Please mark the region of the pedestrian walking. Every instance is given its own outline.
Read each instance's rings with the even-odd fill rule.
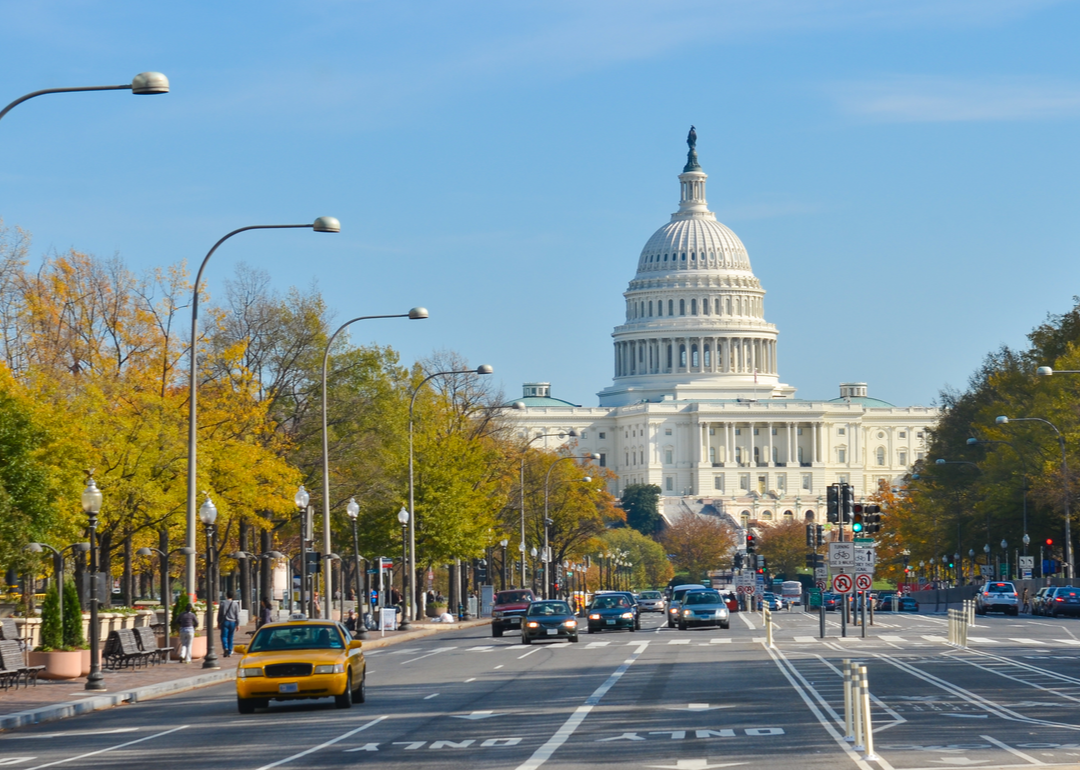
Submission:
[[[266,624],[272,622],[272,609],[269,600],[265,598],[260,600],[260,612],[257,627],[261,627]]]
[[[321,607],[319,599],[319,593],[315,592],[313,596],[312,603],[312,615],[315,619],[321,617]]]
[[[1022,612],[1027,614],[1031,612],[1031,609],[1029,601],[1029,590],[1026,586],[1023,591],[1022,600]]]
[[[192,610],[190,604],[184,612],[178,616],[177,622],[180,633],[180,642],[179,657],[182,663],[190,663],[191,661],[193,640],[195,635],[195,631],[199,625],[198,617]]]
[[[217,619],[220,629],[222,646],[224,657],[230,657],[232,653],[234,635],[239,622],[239,614],[240,606],[238,602],[234,601],[234,595],[232,591],[227,591],[225,601],[219,604]]]

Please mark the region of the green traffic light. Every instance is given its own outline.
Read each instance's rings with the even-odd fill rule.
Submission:
[[[856,521],[852,526],[853,532],[861,532],[863,528],[863,523]]]

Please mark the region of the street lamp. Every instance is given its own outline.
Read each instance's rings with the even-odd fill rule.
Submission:
[[[196,550],[185,546],[173,550],[167,553],[159,549],[151,547],[144,547],[137,550],[135,555],[142,556],[150,556],[156,553],[160,558],[161,580],[161,600],[164,612],[165,640],[165,648],[171,648],[170,629],[171,592],[169,590],[169,558],[174,554],[179,553],[190,556]]]
[[[367,603],[363,588],[361,569],[361,560],[358,547],[357,519],[360,508],[354,497],[350,497],[349,501],[346,507],[346,511],[351,521],[354,546],[354,553],[356,576],[356,586],[357,630],[361,628],[362,607]]]
[[[277,225],[258,225],[239,228],[227,234],[218,240],[203,259],[197,273],[192,292],[192,312],[191,321],[188,422],[187,502],[186,509],[186,545],[195,548],[197,461],[197,383],[198,339],[197,335],[199,298],[202,275],[209,260],[221,244],[235,235],[250,230],[310,228],[316,232],[340,233],[340,223],[335,217],[319,217],[311,224]],[[190,594],[195,591],[195,557],[191,554],[187,560],[186,588]]]
[[[575,430],[571,429],[565,432],[546,434],[539,434],[526,441],[521,453],[519,470],[520,532],[521,541],[519,548],[522,553],[521,576],[522,587],[524,587],[525,579],[525,562],[524,557],[526,534],[525,499],[525,465],[526,451],[531,444],[540,439],[550,437],[567,438],[575,438],[579,435]],[[526,409],[523,402],[513,402],[512,409]]]
[[[1008,542],[1003,538],[1000,544],[1003,554],[1003,563],[1008,566],[1009,562],[1007,552]],[[1005,579],[1007,576],[1000,576],[999,579]]]
[[[81,496],[81,501],[84,512],[88,515],[90,535],[90,570],[91,574],[90,587],[90,651],[91,655],[90,670],[85,687],[88,690],[106,690],[100,667],[100,631],[98,613],[98,561],[96,531],[98,522],[97,517],[102,505],[102,494],[91,475]]]
[[[330,500],[327,413],[327,376],[328,360],[333,343],[337,336],[351,324],[364,320],[393,318],[426,319],[430,315],[424,307],[414,307],[404,314],[363,316],[351,319],[340,326],[329,338],[326,344],[322,361],[321,382],[322,403],[321,408],[323,482],[323,553],[331,553]],[[325,576],[326,596],[332,598],[332,575],[328,571]],[[323,618],[330,618],[330,604],[328,600],[324,605]]]
[[[1065,441],[1061,431],[1051,422],[1042,418],[1011,418],[1003,415],[997,417],[995,422],[1000,425],[1005,425],[1011,422],[1030,421],[1042,423],[1052,428],[1057,436],[1062,457],[1063,497],[1065,532],[1064,554],[1067,577],[1071,579],[1073,575],[1073,562],[1071,540],[1071,525],[1069,476],[1067,463]],[[1048,367],[1042,367],[1036,372],[1042,376],[1047,376],[1053,374],[1053,370]]]
[[[301,524],[300,541],[301,567],[300,612],[309,616],[307,596],[307,526],[308,506],[310,496],[303,484],[299,488],[294,497],[294,502],[300,511]]]
[[[406,508],[402,507],[397,514],[397,518],[402,528],[402,572],[401,576],[402,586],[402,598],[404,603],[408,588],[406,578],[407,567],[408,525],[410,518],[409,512]],[[403,611],[400,625],[401,630],[409,628],[408,614]]]
[[[508,539],[505,538],[499,541],[503,552],[502,557],[502,564],[500,586],[500,590],[506,590],[507,574],[507,550],[509,543]]]
[[[550,559],[549,546],[549,529],[551,522],[549,515],[549,486],[551,472],[557,463],[567,460],[581,459],[586,460],[600,460],[599,454],[591,453],[581,456],[566,456],[555,460],[550,464],[545,476],[544,493],[544,554],[545,566],[543,590],[543,598],[548,599],[550,583],[548,563]],[[591,481],[590,477],[586,477],[585,481]]]
[[[538,550],[534,545],[529,551],[533,561],[532,580],[532,584],[535,585],[536,581],[536,559],[538,554]],[[524,584],[522,587],[524,588]]]
[[[210,497],[208,492],[204,492],[206,498],[199,510],[199,518],[205,528],[206,543],[205,576],[207,593],[206,604],[207,651],[202,668],[207,669],[215,669],[219,668],[217,655],[214,651],[213,632],[213,609],[215,588],[214,573],[213,543],[214,527],[218,512]]]
[[[74,543],[60,550],[48,544],[36,542],[32,542],[25,546],[25,550],[32,553],[42,553],[46,549],[52,552],[54,560],[54,581],[57,587],[59,612],[61,619],[61,629],[63,626],[64,577],[65,567],[64,552],[70,549],[74,552],[85,552],[90,550],[90,543]]]
[[[120,90],[131,90],[133,94],[144,95],[164,94],[169,92],[169,81],[164,74],[156,72],[144,72],[135,76],[130,84],[106,86],[76,87],[45,89],[29,93],[8,104],[0,113],[0,120],[12,109],[19,104],[37,96],[48,94],[93,91]]]
[[[408,432],[409,438],[408,481],[408,490],[409,494],[408,509],[410,516],[409,522],[408,577],[408,593],[403,598],[407,617],[413,615],[413,604],[411,595],[414,591],[416,552],[415,544],[416,514],[414,502],[414,407],[416,398],[419,392],[425,384],[436,377],[463,374],[489,375],[493,373],[493,367],[484,363],[475,369],[442,371],[433,373],[424,378],[413,390],[410,398]]]

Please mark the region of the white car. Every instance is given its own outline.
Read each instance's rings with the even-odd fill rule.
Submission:
[[[666,606],[666,602],[661,592],[653,590],[639,592],[636,597],[639,607],[642,612],[657,612],[664,613]]]
[[[1019,613],[1019,600],[1014,584],[1007,581],[993,581],[983,585],[976,597],[975,613],[984,615],[988,612],[1001,612],[1015,616]]]

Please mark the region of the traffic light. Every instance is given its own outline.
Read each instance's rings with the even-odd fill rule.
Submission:
[[[823,547],[825,544],[825,530],[824,525],[816,525],[816,543],[817,547]]]
[[[756,553],[756,537],[752,534],[746,534],[746,554],[752,554]]]
[[[854,511],[854,488],[849,485],[845,484],[841,486],[841,523],[846,524],[851,523]]]
[[[805,528],[806,532],[806,544],[808,549],[813,549],[815,546],[814,525],[807,524]]]
[[[839,523],[840,500],[839,485],[831,485],[827,487],[827,521],[830,523]]]
[[[1045,542],[1046,542],[1046,546],[1048,549],[1053,547],[1053,542],[1052,538],[1047,538]]]
[[[763,557],[759,557],[759,562],[761,569],[758,571],[763,572],[768,572],[768,568],[767,559]]]
[[[867,534],[871,534],[879,532],[881,528],[881,519],[880,506],[876,504],[868,504],[863,506],[863,532]]]
[[[743,565],[743,554],[737,551],[734,556],[734,569],[742,569]]]
[[[864,504],[853,504],[853,508],[852,531],[855,533],[861,533],[864,528]]]

